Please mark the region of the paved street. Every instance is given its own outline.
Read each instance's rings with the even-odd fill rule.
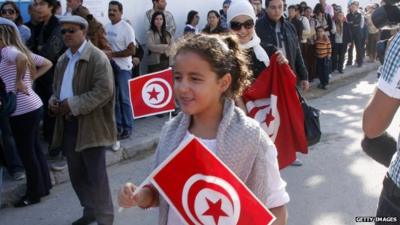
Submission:
[[[367,157],[360,149],[360,140],[362,139],[361,122],[362,111],[373,90],[377,72],[371,72],[367,77],[343,87],[330,87],[333,89],[337,89],[324,96],[308,102],[312,105],[322,110],[321,120],[323,132],[322,142],[311,148],[309,155],[298,155],[304,163],[304,167],[290,167],[281,172],[288,184],[287,188],[291,197],[291,201],[288,206],[289,210],[289,225],[346,225],[355,224],[354,216],[370,216],[374,215],[383,177],[386,169]],[[6,208],[0,210],[0,225],[67,225],[81,216],[81,209],[69,181],[52,189],[51,195],[43,199],[42,203],[22,209]],[[115,203],[118,188],[129,179],[140,183],[150,171],[152,159],[151,153],[143,153],[133,161],[127,161],[109,167],[109,175]],[[115,225],[150,225],[157,224],[157,210],[148,210],[128,209],[120,213],[116,213]],[[397,137],[398,125],[392,125],[390,132]],[[399,124],[398,117],[392,124]]]

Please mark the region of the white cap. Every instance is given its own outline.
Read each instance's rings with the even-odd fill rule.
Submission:
[[[59,18],[60,23],[71,23],[80,25],[86,28],[88,27],[88,23],[83,17],[75,15],[70,15],[72,16],[63,16]]]

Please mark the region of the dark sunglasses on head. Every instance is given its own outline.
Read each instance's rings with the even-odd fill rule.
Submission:
[[[248,20],[242,23],[235,21],[231,21],[230,24],[230,28],[233,30],[240,30],[242,26],[246,28],[247,29],[249,29],[253,28],[254,24],[254,21],[251,19]]]
[[[76,32],[78,30],[76,29],[68,28],[70,29],[61,29],[61,34],[63,34],[63,35],[67,33],[72,34]]]
[[[2,9],[1,12],[1,14],[7,14],[12,15],[16,13],[17,12],[13,9]]]

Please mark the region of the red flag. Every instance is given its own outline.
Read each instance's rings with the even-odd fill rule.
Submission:
[[[271,138],[274,142],[276,146],[278,154],[278,160],[280,169],[284,168],[292,163],[296,158],[296,152],[301,152],[306,154],[308,152],[306,136],[304,130],[304,116],[296,90],[296,76],[288,64],[279,65],[277,62],[277,56],[273,55],[268,68],[263,71],[249,88],[243,93],[243,99],[250,116],[260,122],[261,126]]]
[[[171,69],[167,69],[162,71],[140,76],[133,79],[129,80],[129,88],[131,104],[134,119],[163,113],[167,112],[174,111],[175,105],[173,95],[173,77]]]
[[[213,225],[229,225],[233,224],[244,225],[267,225],[272,223],[275,218],[235,174],[213,153],[192,135],[190,138],[186,140],[153,172],[152,179],[153,184],[164,197],[170,205],[170,210],[175,209],[186,223],[192,225],[208,224]]]

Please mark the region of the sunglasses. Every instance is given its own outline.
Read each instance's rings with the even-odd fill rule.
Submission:
[[[17,12],[13,9],[2,9],[1,12],[1,14],[5,15],[6,14],[12,15],[16,13]]]
[[[71,34],[75,33],[77,30],[78,29],[74,29],[71,28],[67,29],[61,29],[61,34],[64,35],[68,33]]]
[[[242,27],[242,25],[245,29],[249,29],[253,28],[254,24],[254,21],[251,19],[248,20],[242,23],[234,21],[231,21],[230,24],[230,28],[233,30],[237,31],[241,29]]]

